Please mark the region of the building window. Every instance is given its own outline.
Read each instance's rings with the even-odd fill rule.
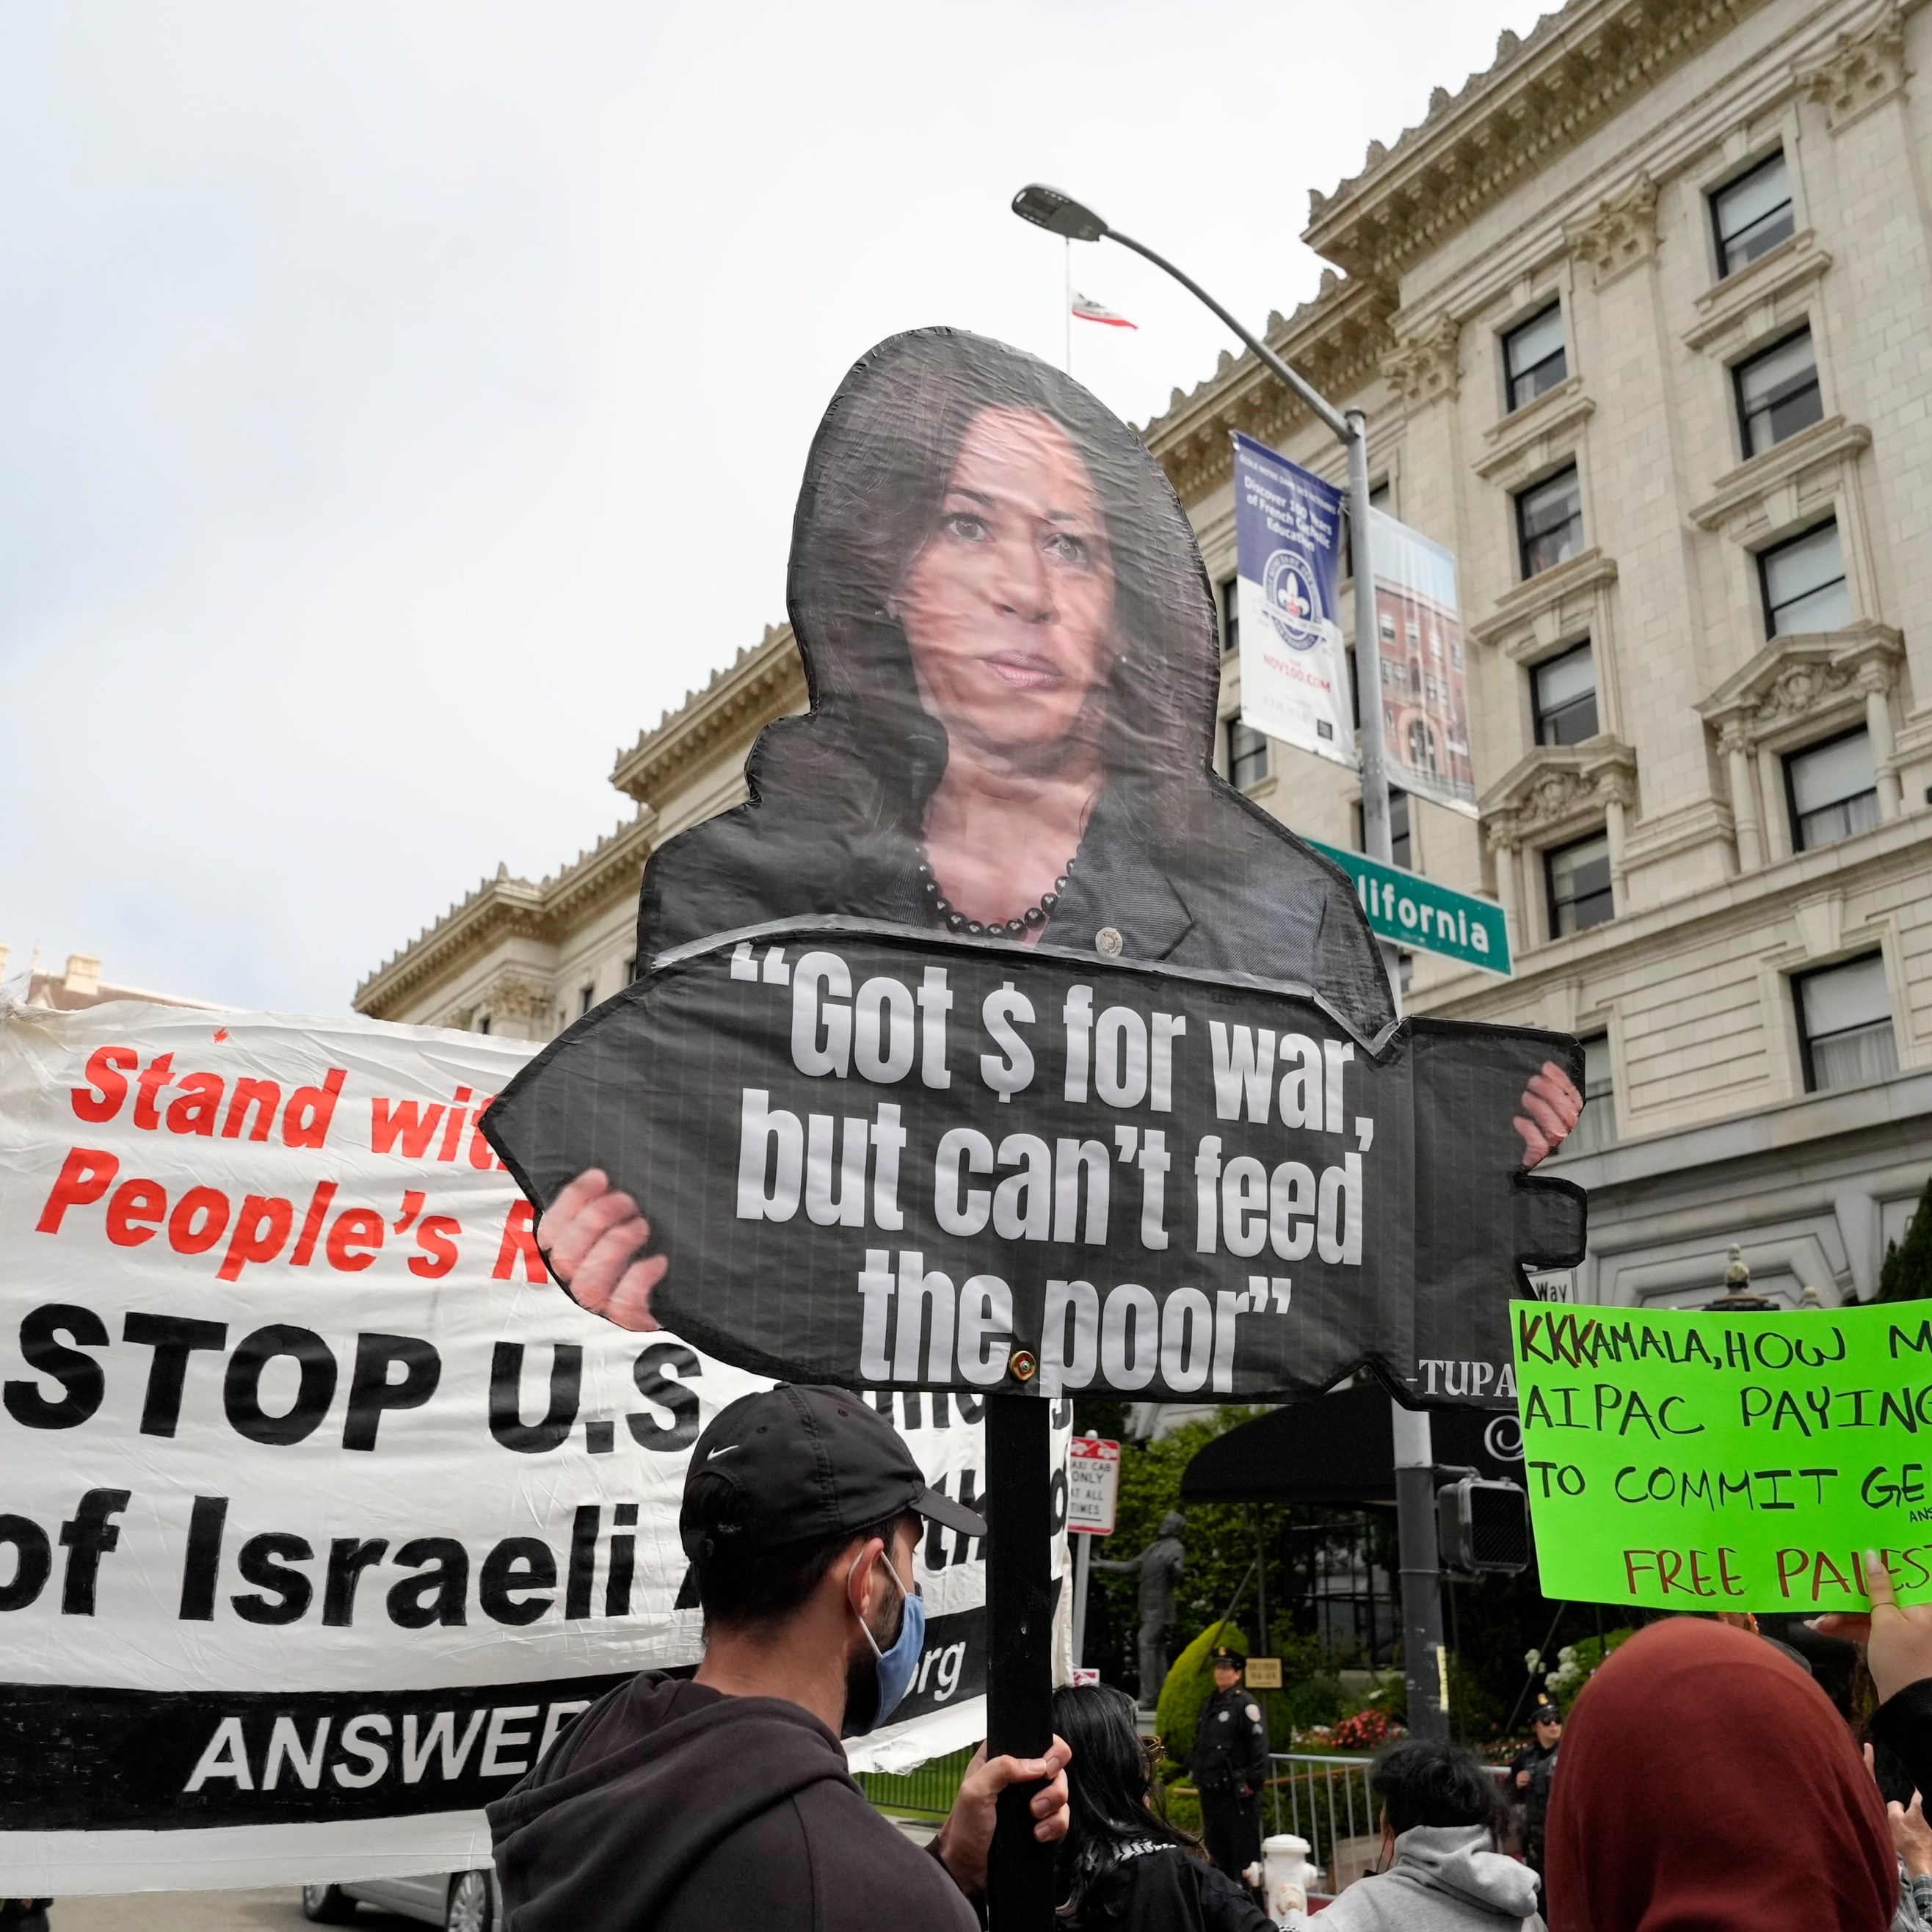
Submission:
[[[1819,1091],[1882,1078],[1897,1071],[1898,1063],[1882,956],[1874,953],[1840,965],[1798,976],[1794,981],[1802,1059],[1807,1091]]]
[[[634,982],[638,976],[637,968],[638,962],[636,955],[626,956],[623,962],[622,975],[622,983],[627,986]]]
[[[1586,1107],[1578,1124],[1563,1146],[1564,1154],[1583,1154],[1597,1151],[1615,1144],[1618,1136],[1610,1044],[1607,1033],[1582,1037],[1584,1059],[1583,1096]]]
[[[1868,732],[1862,728],[1786,757],[1784,765],[1793,844],[1800,851],[1833,843],[1876,825],[1880,819],[1872,747]]]
[[[1503,336],[1507,410],[1512,412],[1563,382],[1568,374],[1560,302],[1552,303]]]
[[[1518,494],[1516,502],[1522,576],[1526,580],[1568,560],[1582,549],[1582,519],[1580,482],[1574,464]]]
[[[1238,717],[1228,720],[1227,749],[1229,780],[1238,789],[1247,790],[1269,775],[1269,741],[1264,734],[1252,728]]]
[[[1758,559],[1768,638],[1835,630],[1850,622],[1851,615],[1847,585],[1836,523],[1832,520],[1760,553]]]
[[[1609,921],[1614,916],[1607,835],[1600,832],[1546,852],[1544,860],[1550,933],[1552,939],[1566,936]]]
[[[1596,736],[1600,728],[1592,645],[1586,640],[1532,667],[1530,674],[1536,744],[1546,746],[1572,746]]]
[[[1412,831],[1411,800],[1407,793],[1391,787],[1389,795],[1391,862],[1406,869],[1414,870]],[[1354,842],[1357,850],[1367,852],[1363,808],[1359,800],[1354,807]]]
[[[1238,578],[1232,578],[1221,584],[1219,598],[1222,620],[1222,646],[1224,654],[1235,652],[1239,646]]]
[[[1808,327],[1738,364],[1733,370],[1743,454],[1746,459],[1760,454],[1820,419],[1822,413],[1820,383],[1811,336]]]
[[[595,983],[586,983],[580,988],[578,1010],[580,1016],[588,1013],[591,1010],[595,998]]]
[[[1710,198],[1720,278],[1726,277],[1762,256],[1792,234],[1796,224],[1786,161],[1780,150],[1714,192]]]
[[[473,1030],[477,1034],[487,1035],[491,1034],[491,1016],[486,1012],[478,1016],[474,1022]]]

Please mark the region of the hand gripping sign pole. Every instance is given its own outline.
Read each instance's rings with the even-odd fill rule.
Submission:
[[[1069,239],[1092,242],[1109,238],[1144,257],[1184,286],[1214,313],[1343,444],[1347,452],[1348,504],[1358,688],[1368,696],[1359,709],[1364,844],[1368,856],[1389,864],[1393,858],[1378,635],[1370,548],[1371,511],[1366,415],[1360,408],[1340,411],[1192,278],[1144,244],[1112,227],[1097,214],[1057,190],[1034,183],[1016,194],[1012,208],[1021,218]],[[1441,1700],[1438,1657],[1442,1642],[1439,1565],[1434,1530],[1434,1479],[1429,1414],[1391,1402],[1397,1456],[1397,1499],[1406,1670],[1411,1727],[1419,1736],[1447,1738],[1448,1716]],[[1394,998],[1400,999],[1395,948],[1384,940],[1382,946]]]

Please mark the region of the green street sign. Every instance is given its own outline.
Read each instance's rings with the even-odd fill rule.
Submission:
[[[1349,874],[1372,929],[1378,936],[1408,950],[1430,952],[1508,977],[1513,970],[1506,921],[1501,906],[1490,900],[1434,884],[1412,872],[1310,838],[1305,842],[1340,866]]]

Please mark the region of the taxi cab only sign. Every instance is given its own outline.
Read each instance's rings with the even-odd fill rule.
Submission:
[[[1511,1103],[1546,1060],[1579,1073],[1574,1042],[1546,1034],[1417,1019],[1363,1040],[1314,998],[1134,964],[830,922],[773,926],[674,956],[550,1046],[488,1112],[485,1130],[539,1206],[593,1164],[644,1204],[669,1268],[652,1310],[692,1341],[767,1372],[848,1384],[1056,1395],[1083,1390],[1221,1400],[1316,1394],[1359,1364],[1372,1364],[1399,1390],[1424,1394],[1425,1360],[1471,1364],[1455,1385],[1506,1406],[1512,1400],[1505,1283],[1525,1286],[1520,1265],[1568,1263],[1583,1249],[1583,1198],[1574,1186],[1523,1174]]]
[[[1512,1309],[1526,1465],[1542,1592],[1549,1598],[1676,1609],[1816,1612],[1865,1606],[1862,1553],[1878,1550],[1906,1604],[1932,1600],[1932,1304],[1736,1315],[1582,1309],[1519,1303]]]

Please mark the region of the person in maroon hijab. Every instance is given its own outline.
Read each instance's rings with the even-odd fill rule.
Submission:
[[[1567,1726],[1548,1818],[1546,1855],[1550,1932],[1765,1932],[1764,1928],[1803,1925],[1808,1932],[1888,1932],[1898,1901],[1897,1868],[1884,1804],[1842,1718],[1802,1668],[1753,1634],[1709,1622],[1675,1618],[1641,1630],[1610,1659],[1581,1694]]]

